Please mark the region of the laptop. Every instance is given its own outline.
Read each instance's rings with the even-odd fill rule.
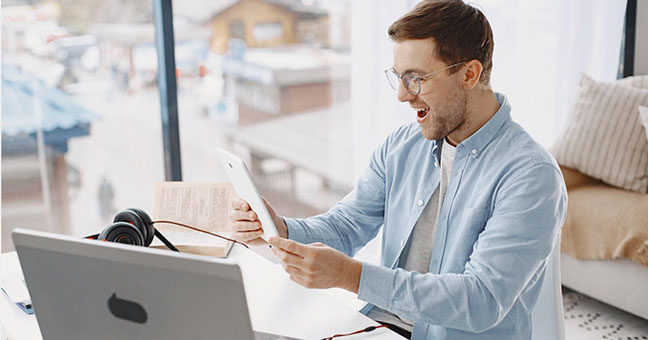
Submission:
[[[224,260],[121,244],[79,239],[66,236],[16,228],[12,235],[43,339],[182,339],[293,340],[297,339],[253,331],[250,320],[240,267]]]

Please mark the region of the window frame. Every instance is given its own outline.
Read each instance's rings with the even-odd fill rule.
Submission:
[[[155,42],[158,59],[158,82],[161,116],[165,177],[166,181],[182,181],[179,127],[178,122],[178,110],[176,68],[174,48],[174,38],[172,4],[172,0],[153,0],[153,16],[155,35]]]

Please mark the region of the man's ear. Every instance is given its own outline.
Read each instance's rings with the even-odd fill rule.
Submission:
[[[465,89],[472,89],[478,84],[483,70],[483,66],[481,62],[477,60],[471,60],[465,63],[465,69],[464,74],[463,85]]]

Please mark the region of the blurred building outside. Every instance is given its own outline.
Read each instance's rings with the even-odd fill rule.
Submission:
[[[91,123],[97,116],[75,102],[72,96],[58,89],[45,86],[43,81],[32,75],[3,64],[2,71],[2,231],[2,249],[11,250],[10,231],[15,227],[25,227],[39,230],[70,233],[70,221],[69,199],[81,184],[78,170],[66,161],[69,139],[89,134]]]
[[[20,200],[26,205],[67,204],[68,208],[51,208],[47,220],[56,222],[49,230],[81,236],[99,231],[109,222],[110,214],[101,214],[99,195],[103,174],[111,180],[115,210],[133,206],[152,211],[154,183],[163,179],[161,131],[157,79],[157,56],[150,1],[101,0],[13,1],[2,3],[2,65],[35,77],[47,89],[65,96],[82,110],[63,105],[54,118],[43,115],[50,123],[70,115],[94,117],[92,121],[80,120],[87,132],[68,136],[65,153],[55,156],[50,146],[29,144],[37,154],[46,155],[46,163],[31,161],[32,170],[23,172],[24,166],[12,166],[12,154],[4,149],[12,135],[4,128],[10,116],[26,116],[26,109],[6,108],[3,97],[2,125],[3,131],[2,212],[3,251],[10,251],[8,232],[14,227],[44,225],[40,222],[28,223],[22,218],[9,218],[12,202]],[[189,0],[174,2],[175,54],[184,181],[226,180],[212,149],[217,146],[233,148],[248,160],[259,158],[252,146],[228,138],[240,129],[265,123],[294,124],[282,119],[303,116],[326,117],[349,101],[350,63],[350,18],[348,1],[249,0],[214,2]],[[346,193],[347,186],[332,185],[322,172],[314,171],[307,159],[297,161],[279,153],[263,154],[262,162],[255,162],[255,176],[263,193],[280,206],[280,211],[293,216],[306,216],[323,211]],[[322,136],[317,153],[326,163],[326,136]],[[243,12],[256,13],[243,21],[243,35],[236,31]],[[46,135],[51,131],[33,121],[34,132]],[[47,174],[52,190],[30,183],[43,182],[43,174]],[[306,139],[291,142],[308,147]],[[23,195],[17,188],[32,191]]]

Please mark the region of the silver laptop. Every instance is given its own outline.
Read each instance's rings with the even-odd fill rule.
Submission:
[[[222,260],[114,243],[75,239],[67,236],[17,229],[12,235],[43,338],[48,340],[69,339],[254,339],[295,339],[252,331],[240,267]]]

